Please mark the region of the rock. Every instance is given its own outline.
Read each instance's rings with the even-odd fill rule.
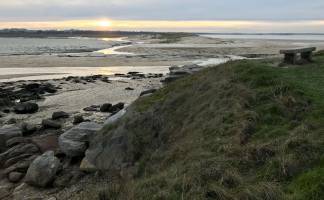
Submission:
[[[75,116],[74,117],[73,124],[76,124],[74,125],[79,124],[85,121],[84,120],[84,119],[82,115],[77,115]]]
[[[93,172],[97,170],[97,167],[90,162],[89,162],[87,158],[86,157],[84,158],[83,159],[80,165],[80,170],[86,172]]]
[[[25,89],[29,91],[34,92],[34,91],[39,89],[41,85],[38,83],[29,83],[31,84],[26,84],[24,87]]]
[[[60,134],[59,141],[59,146],[62,151],[68,156],[70,157],[74,157],[83,156],[88,146],[88,144],[91,139],[102,127],[102,125],[97,124],[93,122],[84,122],[74,127],[61,135]]]
[[[114,115],[109,117],[105,122],[104,125],[107,126],[105,125],[110,125],[116,122],[122,117],[126,114],[126,109],[124,109],[120,111]]]
[[[10,113],[10,109],[3,109],[2,112],[7,114]]]
[[[14,118],[10,118],[7,122],[7,124],[16,124],[17,122],[18,121]]]
[[[63,111],[58,111],[60,112],[54,112],[52,115],[52,119],[55,120],[63,118],[69,118],[69,114]]]
[[[55,121],[48,119],[46,119],[42,121],[42,127],[45,129],[58,129],[62,128],[62,126],[60,122]]]
[[[99,109],[91,106],[89,107],[87,107],[83,109],[84,111],[89,112],[97,112],[98,110]]]
[[[128,72],[127,74],[131,75],[135,75],[141,73],[139,72]]]
[[[36,125],[26,123],[22,123],[21,126],[21,130],[23,135],[28,135],[32,134],[37,131],[37,129]]]
[[[37,104],[35,103],[21,103],[14,106],[14,112],[17,114],[31,114],[37,112],[39,108]]]
[[[12,172],[17,172],[26,173],[26,172],[30,165],[37,156],[35,155],[33,156],[31,156],[27,158],[23,159],[7,168],[4,170],[3,171],[4,174],[7,175],[11,173]]]
[[[52,151],[48,151],[34,160],[29,167],[26,176],[26,183],[33,186],[44,187],[48,186],[54,179],[56,174],[60,168],[60,163],[59,159],[54,156],[54,152]]]
[[[134,90],[134,88],[128,87],[124,89],[130,91]]]
[[[8,140],[7,139],[6,146],[9,148],[13,147],[20,144],[26,144],[31,142],[30,139],[23,137],[14,137],[16,138],[12,138]]]
[[[140,96],[142,96],[155,93],[157,90],[155,89],[152,89],[148,90],[141,92]]]
[[[10,139],[16,137],[20,137],[22,136],[22,132],[21,131],[18,127],[14,126],[5,126],[1,128],[0,129],[0,153],[6,150],[6,142]]]
[[[0,155],[0,166],[4,165],[4,167],[8,167],[20,161],[22,155],[31,155],[36,154],[39,152],[39,148],[35,145],[30,143],[29,144],[25,144],[21,143],[23,144],[19,144],[9,149],[5,152],[1,154]]]
[[[124,107],[124,103],[119,103],[114,105],[113,105],[110,110],[109,112],[112,113],[116,113],[123,109]]]
[[[11,189],[11,187],[7,185],[2,185],[4,186],[0,186],[0,199],[3,199],[11,195],[10,191]]]
[[[20,181],[24,176],[24,174],[19,172],[11,172],[8,177],[8,180],[13,183],[16,183]]]
[[[100,111],[103,112],[109,112],[111,110],[112,106],[112,104],[108,103],[103,104],[100,108]]]
[[[52,151],[57,152],[59,151],[58,139],[58,135],[56,134],[50,134],[46,135],[43,135],[34,137],[30,140],[40,149],[41,153],[43,153],[48,151]]]

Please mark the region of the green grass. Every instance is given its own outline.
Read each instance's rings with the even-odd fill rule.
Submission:
[[[318,200],[323,199],[324,111],[324,55],[318,54],[314,63],[301,66],[275,67],[271,60],[248,61],[237,61],[204,70],[196,74],[174,82],[150,96],[138,99],[131,107],[129,112],[124,118],[122,123],[128,135],[128,156],[134,163],[132,178],[123,180],[122,188],[117,199],[211,199],[248,200],[305,199]],[[108,127],[105,131],[109,133],[118,127]]]
[[[193,36],[196,34],[188,33],[159,33],[155,35],[153,35],[154,40],[155,39],[157,39],[161,40],[160,43],[175,43],[180,42],[182,38],[187,37]]]

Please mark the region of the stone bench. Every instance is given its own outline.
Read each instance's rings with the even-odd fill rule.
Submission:
[[[306,61],[307,62],[312,62],[312,52],[316,50],[316,47],[311,47],[307,48],[289,49],[284,50],[280,50],[280,54],[284,54],[285,55],[284,59],[284,63],[287,64],[295,64],[302,63]],[[300,54],[300,57],[297,55]]]

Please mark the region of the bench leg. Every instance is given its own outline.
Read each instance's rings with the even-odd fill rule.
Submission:
[[[306,53],[301,53],[301,56],[302,60],[309,61],[307,62],[312,62],[312,52],[304,52]]]
[[[284,63],[289,64],[296,64],[297,62],[297,54],[295,53],[290,53],[288,54],[289,53],[285,54]]]

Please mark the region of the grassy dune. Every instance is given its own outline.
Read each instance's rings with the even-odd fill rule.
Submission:
[[[316,200],[324,199],[324,54],[320,54],[315,57],[315,62],[307,65],[282,68],[277,67],[270,61],[237,61],[204,70],[194,75],[177,81],[158,91],[154,95],[137,100],[132,107],[134,113],[123,118],[129,132],[129,153],[135,164],[132,178],[122,180],[114,185],[100,190],[100,199],[145,199],[150,200],[175,199],[212,199],[273,200],[277,199]],[[116,127],[106,127],[107,134]]]

